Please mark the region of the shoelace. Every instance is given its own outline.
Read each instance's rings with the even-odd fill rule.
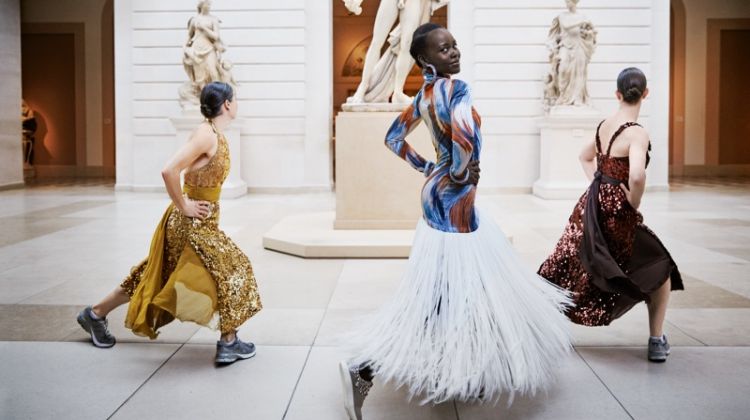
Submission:
[[[106,338],[107,337],[108,338],[113,337],[108,329],[108,321],[105,317],[105,319],[95,320],[97,321],[102,325],[104,330],[103,332]]]

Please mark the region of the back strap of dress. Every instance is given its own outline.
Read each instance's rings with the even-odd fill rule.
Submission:
[[[598,153],[602,153],[601,152],[600,131],[600,127],[601,127],[605,120],[602,120],[598,125],[596,129],[595,139],[596,141],[596,149]]]
[[[609,141],[608,148],[606,153],[606,157],[610,155],[611,148],[616,138],[626,129],[632,126],[642,126],[636,122],[626,122],[619,127],[612,136],[611,140]]]

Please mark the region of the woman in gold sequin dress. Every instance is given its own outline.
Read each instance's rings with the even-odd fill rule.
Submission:
[[[229,172],[230,166],[229,146],[221,131],[235,118],[238,103],[233,99],[233,89],[226,83],[214,82],[207,85],[201,92],[201,113],[208,119],[194,131],[190,140],[170,159],[162,173],[166,187],[172,201],[161,220],[152,239],[148,257],[133,269],[124,282],[99,303],[84,309],[78,316],[78,323],[91,335],[94,346],[105,348],[115,345],[115,339],[108,331],[106,317],[111,310],[130,301],[125,323],[135,334],[155,339],[159,328],[175,319],[195,322],[201,325],[214,327],[217,313],[221,337],[217,344],[216,363],[229,363],[255,355],[255,345],[241,341],[236,335],[238,327],[262,308],[251,264],[247,257],[219,228],[219,198],[222,184]],[[184,171],[184,186],[180,189],[180,174]]]
[[[584,148],[581,154],[582,166],[592,185],[577,203],[562,236],[553,252],[539,269],[539,274],[552,282],[573,292],[576,305],[566,313],[573,322],[588,326],[608,325],[641,301],[647,301],[650,332],[648,359],[657,362],[665,361],[669,352],[669,346],[663,333],[663,327],[670,291],[683,289],[680,273],[670,254],[655,234],[643,224],[643,218],[638,210],[645,187],[646,168],[649,161],[650,142],[647,132],[636,122],[642,101],[648,94],[645,75],[637,68],[627,68],[618,75],[616,95],[620,103],[619,111],[600,123],[595,136]],[[602,143],[600,139],[609,139],[609,143]]]

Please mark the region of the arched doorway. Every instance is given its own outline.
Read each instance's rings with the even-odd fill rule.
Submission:
[[[686,21],[685,8],[682,0],[671,0],[670,15],[670,66],[669,139],[669,159],[670,175],[683,175],[685,158],[685,78],[686,34]]]

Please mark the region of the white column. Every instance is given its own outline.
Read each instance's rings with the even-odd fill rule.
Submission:
[[[128,0],[114,0],[114,20],[115,66],[115,120],[116,128],[115,137],[116,159],[116,189],[130,190],[134,182],[133,142],[134,136],[133,124],[132,93],[133,88],[132,79],[133,65],[132,54],[132,2]]]
[[[648,129],[651,139],[652,146],[651,161],[648,172],[648,182],[649,187],[660,189],[668,186],[669,155],[669,125],[670,45],[670,6],[668,1],[660,0],[652,0],[652,16],[651,31],[652,35],[651,52],[651,73],[648,82],[650,94],[647,100],[651,102],[650,106],[651,112]]]
[[[305,127],[304,152],[304,183],[306,187],[328,189],[332,187],[331,166],[331,150],[332,116],[333,101],[332,96],[332,55],[333,51],[332,28],[332,2],[306,1],[305,8]]]
[[[20,112],[21,106],[21,57],[20,34],[20,7],[19,0],[0,0],[0,50],[0,54],[3,58],[0,62],[0,115],[0,188],[8,188],[23,185],[22,153]]]

